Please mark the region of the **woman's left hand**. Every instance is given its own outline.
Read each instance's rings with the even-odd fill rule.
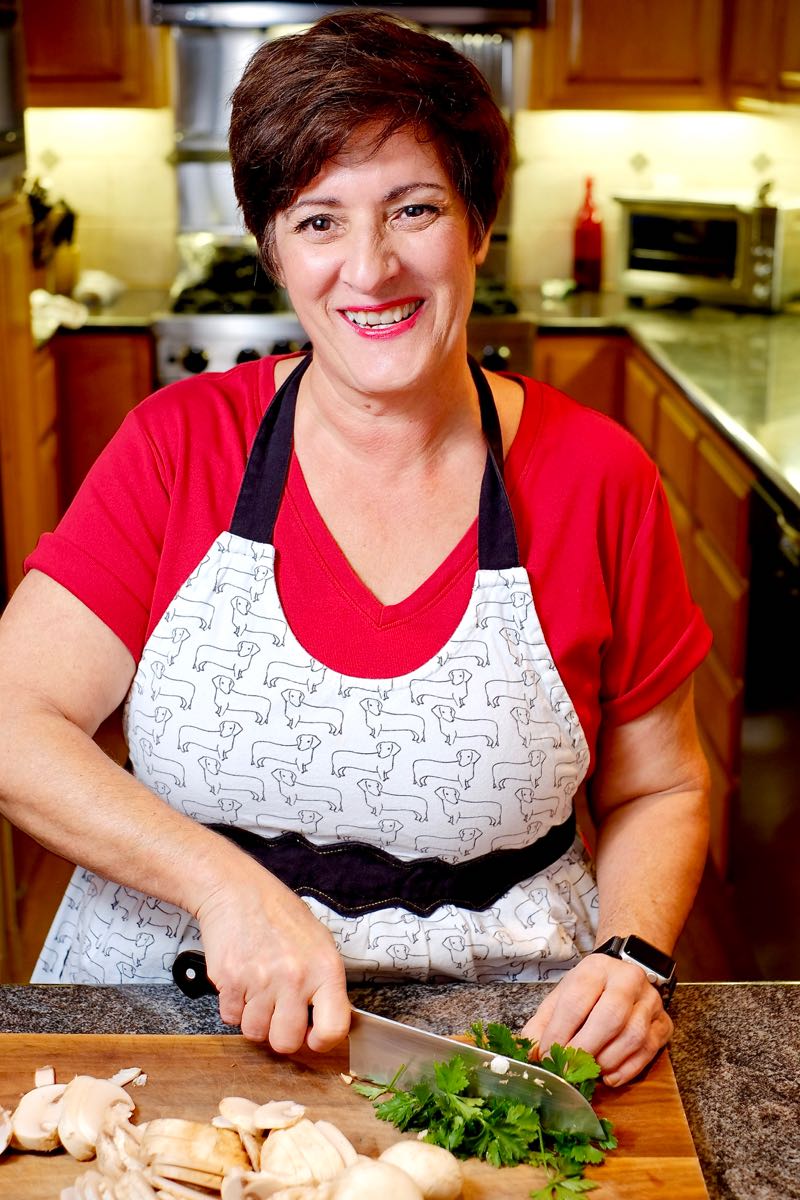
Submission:
[[[572,969],[547,996],[521,1033],[536,1042],[538,1056],[546,1055],[552,1042],[579,1047],[591,1053],[601,1066],[603,1082],[613,1087],[630,1082],[671,1038],[673,1024],[655,987],[648,981],[642,968],[601,954],[589,954]]]

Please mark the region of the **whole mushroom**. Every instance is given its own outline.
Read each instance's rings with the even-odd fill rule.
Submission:
[[[462,1195],[463,1175],[460,1163],[450,1151],[434,1144],[415,1140],[403,1140],[393,1144],[380,1155],[379,1161],[390,1163],[400,1168],[412,1178],[420,1189],[425,1200],[455,1200]]]

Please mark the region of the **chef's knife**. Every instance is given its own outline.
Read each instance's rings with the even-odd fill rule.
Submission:
[[[544,1127],[601,1138],[604,1131],[591,1105],[575,1087],[538,1065],[504,1058],[487,1051],[358,1009],[352,1008],[349,1038],[349,1069],[351,1074],[363,1080],[386,1083],[395,1078],[400,1067],[405,1067],[397,1083],[405,1090],[424,1077],[432,1078],[434,1062],[445,1062],[457,1054],[473,1067],[477,1093],[481,1095],[498,1095],[539,1110]],[[172,970],[174,980],[184,993],[193,998],[217,992],[207,975],[205,957],[201,951],[189,950],[177,954]]]

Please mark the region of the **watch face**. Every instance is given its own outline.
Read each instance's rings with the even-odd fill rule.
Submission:
[[[625,954],[647,969],[667,979],[671,976],[674,970],[674,960],[668,955],[660,951],[644,940],[635,935],[628,935],[623,948]]]

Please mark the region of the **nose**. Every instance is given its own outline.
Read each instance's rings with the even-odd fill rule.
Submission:
[[[383,284],[394,277],[399,269],[398,256],[390,234],[383,229],[370,226],[365,228],[350,230],[341,269],[341,279],[356,291],[365,294],[376,294]]]

